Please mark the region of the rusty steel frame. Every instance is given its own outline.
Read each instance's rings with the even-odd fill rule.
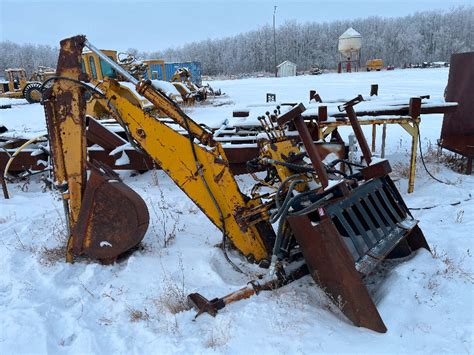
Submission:
[[[417,127],[421,121],[420,117],[413,118],[408,116],[404,117],[382,119],[374,117],[374,118],[359,120],[359,125],[372,125],[372,151],[375,151],[375,137],[376,131],[375,127],[378,125],[384,125],[397,124],[401,126],[411,137],[412,142],[410,152],[410,171],[408,181],[408,193],[414,192],[416,162],[418,145],[418,131]],[[339,127],[350,126],[350,121],[323,121],[319,123],[320,127],[320,137],[325,138]],[[385,141],[386,133],[383,137],[382,145],[385,147]]]

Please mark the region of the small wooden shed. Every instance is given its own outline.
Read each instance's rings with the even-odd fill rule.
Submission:
[[[296,76],[296,71],[297,65],[294,63],[288,60],[286,60],[277,66],[277,73],[278,77]]]

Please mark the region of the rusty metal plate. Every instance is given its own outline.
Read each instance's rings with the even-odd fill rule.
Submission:
[[[440,145],[444,148],[470,158],[474,158],[474,52],[453,54],[451,58],[449,76],[446,92],[446,101],[459,103],[457,111],[444,114]]]
[[[341,238],[337,229],[329,218],[321,220],[317,226],[313,226],[311,221],[307,215],[293,216],[287,217],[297,241],[300,246],[313,279],[330,295],[333,301],[341,306],[341,310],[355,325],[383,333],[387,330],[376,307],[371,298],[359,274],[356,269],[351,255]]]
[[[138,245],[146,233],[149,223],[149,214],[146,205],[140,196],[121,181],[115,173],[104,165],[95,162],[91,167],[91,175],[87,184],[78,220],[73,231],[73,254],[78,255],[84,255],[91,258],[102,260],[107,262],[112,261],[125,252]]]

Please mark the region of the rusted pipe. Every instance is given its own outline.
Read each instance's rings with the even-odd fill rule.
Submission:
[[[370,164],[372,160],[372,155],[366,139],[364,135],[360,125],[355,111],[352,105],[345,106],[345,108],[347,115],[349,119],[355,135],[360,146],[362,151],[364,160],[366,161],[367,165],[371,165]]]
[[[2,186],[3,194],[5,199],[9,199],[9,195],[6,183],[4,178],[0,174],[0,182]]]
[[[291,110],[278,118],[278,124],[281,126],[291,121],[293,121],[302,141],[308,155],[321,183],[324,188],[328,186],[328,176],[325,168],[314,144],[313,140],[306,124],[302,116],[300,114],[306,110],[302,102]]]

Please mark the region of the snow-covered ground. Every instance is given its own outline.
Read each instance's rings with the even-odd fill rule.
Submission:
[[[214,318],[205,314],[194,320],[195,311],[185,309],[181,303],[187,293],[198,292],[209,298],[221,296],[246,284],[248,278],[234,271],[215,245],[220,242],[221,234],[162,171],[150,172],[137,176],[122,172],[123,179],[144,198],[150,210],[151,222],[141,249],[120,263],[107,266],[85,261],[68,264],[64,262],[65,229],[62,205],[56,192],[42,192],[42,184],[36,180],[26,184],[9,184],[11,200],[0,199],[0,353],[138,353],[221,353],[246,354],[255,351],[262,353],[420,353],[473,353],[473,308],[474,199],[474,177],[459,174],[432,160],[427,167],[438,177],[452,184],[446,185],[433,181],[419,165],[414,194],[406,194],[407,180],[402,177],[396,182],[409,207],[437,207],[413,211],[433,251],[433,255],[424,250],[419,250],[413,258],[399,262],[384,271],[386,275],[373,290],[373,297],[388,329],[387,334],[379,334],[350,324],[315,285],[309,276],[273,292],[263,292],[256,297],[229,305]],[[275,93],[279,102],[307,102],[309,89],[316,89],[325,100],[367,95],[371,84],[378,83],[381,98],[397,98],[429,94],[441,99],[447,81],[448,69],[425,69],[280,78],[249,79],[209,83],[229,94],[223,107],[204,106],[191,109],[189,114],[198,121],[218,126],[236,109],[251,106],[251,113],[264,114],[265,93]],[[0,123],[10,129],[8,133],[36,136],[45,132],[42,105],[15,105],[12,109],[0,110]],[[389,126],[387,140],[387,154],[398,173],[407,165],[410,139],[401,127]],[[423,148],[439,139],[442,115],[431,115],[422,118],[421,129]],[[263,272],[232,252],[232,259],[249,273]],[[250,183],[248,176],[238,176],[244,187]]]

